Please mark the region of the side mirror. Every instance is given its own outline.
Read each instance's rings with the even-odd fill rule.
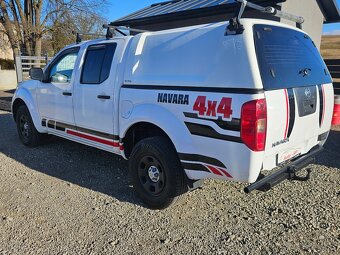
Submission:
[[[34,67],[29,70],[29,76],[32,78],[30,79],[42,81],[44,77],[43,70],[40,68],[36,68]]]

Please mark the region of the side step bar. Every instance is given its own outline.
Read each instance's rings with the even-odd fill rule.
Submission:
[[[269,190],[281,182],[287,179],[292,180],[306,181],[310,179],[311,170],[307,169],[308,174],[304,177],[299,177],[295,174],[310,164],[315,162],[315,156],[324,150],[322,146],[316,146],[308,153],[300,157],[282,168],[274,173],[257,180],[256,182],[244,188],[245,193],[249,193],[256,189],[263,191],[267,191]]]

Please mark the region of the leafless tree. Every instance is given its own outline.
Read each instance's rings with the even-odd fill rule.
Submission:
[[[100,17],[100,13],[108,4],[106,0],[0,0],[0,22],[2,23],[14,53],[16,56],[21,50],[24,54],[31,55],[35,55],[40,56],[42,49],[42,40],[44,36],[52,31],[54,23],[58,22],[65,23],[65,16],[69,20],[81,13],[85,13],[89,16],[96,17]]]

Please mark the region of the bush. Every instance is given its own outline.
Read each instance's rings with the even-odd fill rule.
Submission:
[[[0,66],[2,70],[13,70],[14,68],[14,60],[4,59],[0,59]]]

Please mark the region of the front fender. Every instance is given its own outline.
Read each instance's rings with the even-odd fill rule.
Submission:
[[[11,109],[13,113],[13,107],[16,101],[20,99],[24,102],[28,109],[32,118],[34,125],[38,132],[42,133],[46,132],[41,125],[41,122],[37,105],[35,94],[35,85],[34,87],[28,86],[30,87],[23,86],[19,86],[21,87],[18,87],[13,97]]]
[[[157,105],[147,104],[141,104],[134,107],[130,116],[128,119],[120,117],[120,132],[119,134],[122,139],[126,134],[130,127],[137,123],[142,122],[147,122],[153,124],[157,126],[165,132],[169,137],[173,143],[175,147],[178,152],[185,151],[192,151],[193,144],[192,137],[189,131],[186,127],[183,120],[179,118],[173,113],[167,109],[163,107]]]

